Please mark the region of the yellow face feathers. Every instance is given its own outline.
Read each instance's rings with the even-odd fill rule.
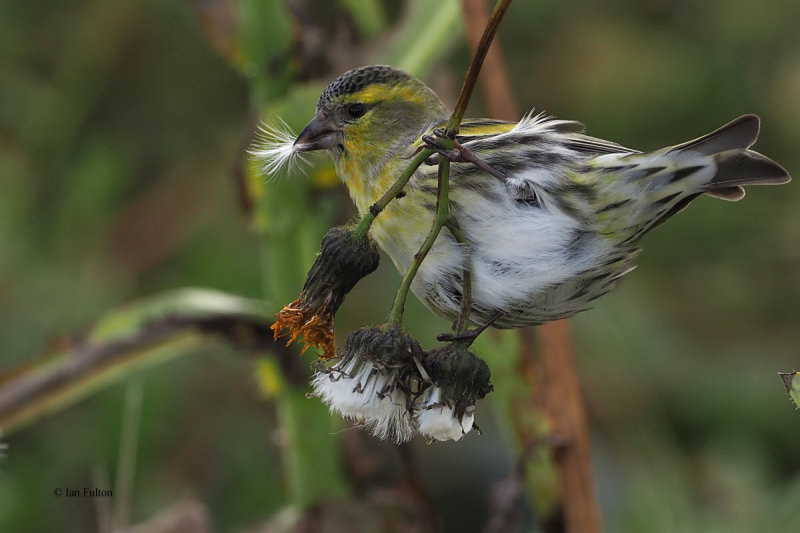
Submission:
[[[408,83],[405,83],[394,86],[388,86],[380,84],[373,84],[366,87],[360,91],[354,94],[348,95],[344,98],[344,102],[360,102],[370,106],[380,102],[388,102],[397,101],[415,103],[421,105],[428,103],[429,98],[416,84]]]
[[[446,119],[447,110],[435,94],[428,87],[412,78],[391,85],[376,82],[366,84],[355,92],[338,95],[318,105],[318,115],[323,114],[341,131],[341,144],[333,153],[337,173],[348,187],[359,208],[374,201],[381,191],[391,183],[394,171],[384,173],[387,161],[401,150],[411,145],[427,128]]]

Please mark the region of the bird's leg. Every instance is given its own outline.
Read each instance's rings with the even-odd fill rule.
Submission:
[[[437,338],[438,341],[448,342],[459,341],[466,341],[467,346],[471,345],[474,340],[496,321],[502,314],[502,311],[496,311],[485,324],[473,330],[467,330],[461,333],[449,334],[440,334]]]
[[[463,261],[462,286],[462,297],[460,313],[453,324],[453,331],[457,334],[464,332],[467,328],[467,323],[472,307],[471,252],[467,243],[466,239],[456,218],[451,214],[445,224],[455,239],[462,249]]]
[[[506,181],[508,176],[491,166],[476,156],[468,149],[462,145],[456,140],[453,141],[454,144],[452,149],[446,149],[440,145],[439,138],[445,133],[438,129],[434,131],[434,135],[423,135],[422,139],[426,146],[452,162],[461,163],[466,162],[474,165],[502,181]]]

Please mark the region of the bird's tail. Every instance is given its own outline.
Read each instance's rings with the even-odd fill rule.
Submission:
[[[671,148],[668,153],[688,151],[713,157],[717,165],[717,173],[705,187],[704,192],[711,196],[731,201],[738,201],[745,196],[744,185],[771,185],[787,183],[792,179],[787,171],[778,164],[765,156],[748,148],[756,142],[760,126],[760,118],[755,115],[744,115],[706,135]]]

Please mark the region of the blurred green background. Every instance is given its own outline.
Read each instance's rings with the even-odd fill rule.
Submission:
[[[271,313],[296,295],[325,228],[355,215],[348,196],[321,158],[308,174],[271,182],[250,172],[244,152],[258,118],[280,114],[297,130],[311,117],[318,92],[344,69],[384,61],[416,72],[452,105],[469,61],[457,2],[278,0],[73,0],[61,2],[7,0],[0,15],[0,370],[31,362],[63,338],[90,327],[115,307],[172,289],[198,286],[268,301]],[[597,491],[608,532],[800,530],[800,419],[775,372],[800,368],[800,191],[792,184],[779,188],[751,188],[746,199],[735,205],[704,197],[645,239],[639,268],[591,310],[571,320],[591,427]],[[518,105],[584,122],[590,134],[646,151],[697,137],[746,112],[762,116],[762,134],[756,147],[797,175],[800,170],[800,4],[791,0],[746,1],[516,1],[499,33]],[[143,394],[130,515],[133,523],[144,522],[181,498],[194,497],[205,506],[215,531],[241,531],[264,523],[291,501],[281,398],[258,386],[260,355],[212,344],[132,376]],[[3,439],[10,445],[0,469],[0,531],[97,531],[96,501],[53,497],[54,487],[95,486],[97,479],[116,477],[127,379]],[[515,459],[503,416],[487,398],[477,415],[485,434],[454,444],[415,445],[401,450],[360,437],[358,451],[371,462],[366,474],[346,473],[357,496],[394,483],[410,463],[448,531],[480,531],[488,516],[490,486],[508,476]],[[400,277],[385,257],[379,271],[356,287],[336,317],[340,337],[358,326],[383,322]],[[409,301],[408,328],[429,348],[448,325]],[[343,444],[346,452],[353,432],[299,427]],[[484,115],[478,94],[469,115]]]

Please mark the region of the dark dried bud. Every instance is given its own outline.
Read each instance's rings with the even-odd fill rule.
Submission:
[[[379,264],[379,253],[376,245],[367,235],[357,239],[352,230],[346,227],[334,227],[329,230],[322,241],[320,251],[308,274],[299,298],[286,306],[276,315],[277,321],[271,326],[277,338],[282,335],[290,335],[287,345],[294,341],[298,336],[302,336],[305,343],[304,352],[310,344],[323,350],[322,358],[332,357],[335,353],[334,315],[344,300],[345,296],[361,279],[374,271]]]
[[[301,295],[301,300],[321,302],[330,314],[334,315],[344,300],[345,296],[360,280],[376,270],[379,263],[379,252],[376,244],[366,235],[358,240],[350,228],[341,226],[331,228],[322,240],[320,252],[308,273]]]

